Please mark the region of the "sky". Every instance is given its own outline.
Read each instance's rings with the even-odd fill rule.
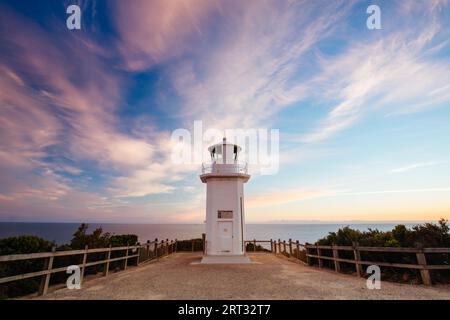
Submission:
[[[245,186],[246,222],[353,221],[433,221],[450,216],[450,4],[448,0],[362,1],[171,0],[49,1],[0,0],[0,221],[170,223],[202,223],[205,217],[205,185],[200,182],[201,165],[173,163],[171,134],[178,128],[192,130],[194,121],[202,121],[204,127],[279,130],[279,169],[276,174],[265,175],[250,171],[251,179]],[[81,30],[68,30],[66,7],[76,3],[81,9]],[[381,29],[369,30],[366,25],[368,5],[378,5],[381,11]]]

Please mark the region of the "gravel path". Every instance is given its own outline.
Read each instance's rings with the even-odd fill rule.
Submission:
[[[302,265],[289,259],[268,254],[253,254],[249,256],[256,264],[246,265],[205,265],[195,264],[201,257],[199,253],[177,253],[159,261],[131,268],[123,272],[113,273],[106,277],[97,278],[84,282],[82,290],[69,290],[65,288],[54,291],[39,299],[202,299],[450,299],[450,286],[429,287],[382,282],[381,290],[368,290],[364,279],[360,279],[351,275],[336,274],[335,272]]]

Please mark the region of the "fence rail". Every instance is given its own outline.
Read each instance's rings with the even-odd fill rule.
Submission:
[[[273,240],[258,240],[254,239],[245,241],[247,251],[253,252],[262,251],[270,252],[276,254],[284,254],[290,257],[294,257],[302,261],[308,265],[312,265],[312,259],[317,260],[319,268],[323,268],[323,261],[333,261],[335,272],[341,272],[341,263],[349,263],[355,266],[357,276],[363,277],[363,265],[376,265],[382,267],[389,267],[419,270],[423,285],[432,285],[431,270],[450,270],[450,264],[433,265],[427,263],[426,254],[450,254],[450,248],[423,248],[419,247],[415,248],[391,247],[370,247],[360,246],[356,242],[351,246],[340,246],[334,245],[330,246],[306,244],[301,244],[297,241],[287,240],[289,241]],[[415,254],[417,264],[364,260],[360,257],[362,252],[393,253],[400,253]],[[339,257],[340,251],[347,251],[352,252],[353,259]],[[270,250],[266,249],[260,244],[270,243]],[[322,250],[328,250],[331,255],[324,255]]]
[[[81,273],[81,277],[80,281],[82,284],[84,277],[86,268],[99,265],[104,265],[103,272],[103,276],[107,276],[110,272],[111,262],[123,261],[123,270],[127,269],[130,260],[133,260],[136,266],[142,263],[152,261],[179,251],[195,251],[204,250],[205,246],[205,240],[203,235],[203,239],[194,239],[181,241],[168,239],[159,241],[156,239],[153,241],[148,241],[144,244],[140,245],[102,248],[95,248],[89,249],[87,245],[84,249],[79,250],[57,251],[55,247],[49,252],[34,253],[5,255],[0,256],[0,263],[5,263],[28,260],[45,259],[43,270],[14,275],[0,278],[0,284],[2,284],[37,277],[41,277],[41,283],[38,292],[39,295],[45,295],[48,291],[51,275],[60,272],[66,272],[68,265],[59,267],[54,267],[55,258],[62,257],[69,257],[82,256],[82,262],[69,264],[79,266]],[[88,262],[89,254],[106,254],[105,259]],[[120,257],[111,257],[112,252],[122,252]]]
[[[64,257],[83,256],[82,263],[74,264],[70,264],[80,266],[81,276],[80,281],[82,284],[86,268],[98,265],[104,265],[103,272],[103,276],[107,276],[110,270],[110,263],[118,261],[124,261],[123,270],[126,270],[130,260],[135,260],[135,265],[154,260],[173,253],[177,252],[177,240],[166,240],[159,241],[156,238],[155,241],[149,241],[145,244],[141,245],[114,247],[89,249],[87,245],[84,250],[55,251],[55,246],[51,252],[34,253],[26,254],[17,254],[0,256],[0,262],[8,262],[39,259],[46,259],[43,270],[21,274],[0,278],[0,284],[36,277],[41,277],[41,283],[38,294],[43,296],[47,293],[50,281],[50,278],[52,274],[66,271],[68,266],[53,268],[55,258],[60,257]],[[95,253],[102,253],[106,254],[107,258],[102,260],[88,262],[88,255]],[[111,252],[122,252],[122,256],[116,257],[111,257]]]
[[[317,261],[319,268],[324,268],[324,261],[332,261],[336,272],[341,272],[341,263],[347,263],[355,266],[357,276],[363,277],[363,265],[376,265],[382,267],[389,267],[419,270],[423,284],[432,285],[431,270],[450,270],[450,264],[433,265],[427,263],[426,254],[450,254],[450,248],[429,248],[371,247],[359,246],[357,242],[350,246],[331,246],[304,244],[291,239],[287,241],[275,240],[258,240],[254,239],[245,241],[245,248],[247,252],[264,252],[276,254],[283,254],[297,259],[308,265],[313,265],[312,258]],[[86,246],[84,250],[56,251],[54,247],[51,252],[5,255],[0,257],[0,263],[38,259],[46,259],[42,270],[0,278],[0,284],[36,277],[41,277],[41,284],[39,288],[39,295],[46,295],[49,286],[51,275],[57,273],[66,271],[68,266],[54,267],[54,260],[59,257],[82,256],[82,263],[74,264],[79,266],[81,270],[81,283],[83,280],[86,268],[99,265],[104,265],[103,276],[108,276],[112,262],[124,261],[123,270],[126,270],[130,260],[134,260],[135,265],[155,260],[179,251],[179,243],[183,243],[181,250],[188,251],[194,251],[199,250],[200,244],[195,245],[201,239],[194,239],[185,241],[171,240],[154,240],[141,245],[101,248],[94,248],[90,249]],[[361,259],[361,252],[398,253],[415,254],[417,264],[365,260]],[[106,253],[106,258],[101,260],[88,262],[88,256],[95,253]],[[352,258],[343,258],[338,254],[343,251],[352,252]],[[205,252],[207,243],[204,236],[201,240],[201,250]],[[122,251],[122,256],[112,258],[111,253]],[[324,255],[324,250],[332,255]]]

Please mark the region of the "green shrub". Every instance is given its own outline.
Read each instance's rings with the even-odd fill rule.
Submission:
[[[112,247],[116,247],[127,246],[127,245],[132,246],[137,245],[138,241],[138,239],[137,235],[130,234],[126,234],[124,235],[112,235],[109,240],[109,244],[110,243]]]
[[[86,245],[90,248],[101,248],[108,247],[110,243],[110,233],[103,233],[102,228],[98,228],[94,230],[92,234],[87,234],[88,224],[82,223],[78,229],[73,235],[70,245],[71,249],[84,249]]]
[[[269,252],[271,251],[267,249],[260,245],[256,245],[256,246],[252,243],[250,242],[246,244],[246,251],[249,252],[257,251],[262,252]]]
[[[51,251],[51,249],[54,244],[46,240],[36,236],[24,235],[26,236],[20,236],[0,239],[0,255],[46,252]],[[34,259],[32,260],[27,260],[6,262],[0,264],[0,277],[5,277],[42,270],[46,259]],[[14,297],[35,292],[39,289],[40,282],[40,278],[38,277],[0,285],[0,298]]]
[[[74,234],[70,243],[56,247],[56,251],[63,251],[84,249],[87,244],[89,248],[106,248],[110,245],[114,247],[130,245],[137,245],[138,236],[132,234],[120,235],[110,235],[110,233],[103,233],[102,228],[97,228],[91,234],[87,234],[88,224],[82,223]],[[37,236],[20,236],[0,239],[0,255],[20,254],[26,253],[49,252],[55,244]],[[0,299],[22,296],[28,294],[38,291],[42,277],[36,277],[8,283],[0,285]],[[44,268],[46,259],[34,259],[30,260],[25,260],[0,263],[0,277],[4,277],[38,271]],[[75,256],[64,256],[55,258],[53,264],[53,268],[64,267],[82,262],[82,255]],[[66,281],[67,275],[63,272],[51,275],[51,284],[62,283]],[[106,259],[107,253],[90,253],[87,262],[97,261]],[[86,268],[85,274],[95,274],[103,271],[104,264]],[[111,271],[117,268],[123,268],[123,261],[115,261],[110,264]],[[111,258],[122,256],[126,253],[119,251],[111,252]],[[131,258],[128,263],[133,263]]]
[[[177,240],[177,251],[192,251],[192,244],[194,241],[194,251],[203,251],[203,240],[200,238],[196,238],[198,239],[182,240]]]
[[[412,247],[419,245],[426,247],[450,247],[450,237],[448,221],[444,219],[440,219],[437,224],[431,223],[426,223],[421,225],[417,225],[408,230],[404,225],[398,225],[390,231],[383,232],[376,229],[368,229],[368,231],[361,231],[353,229],[348,226],[341,228],[336,232],[330,232],[328,236],[318,240],[315,244],[324,245],[329,245],[333,244],[344,246],[351,246],[353,242],[357,242],[362,246],[389,246]]]
[[[444,219],[440,219],[437,224],[433,223],[427,223],[415,226],[409,229],[402,225],[397,225],[390,231],[385,232],[371,229],[367,231],[361,231],[353,229],[348,226],[340,229],[336,232],[331,232],[325,237],[317,241],[316,244],[328,246],[334,244],[342,246],[350,246],[356,241],[359,246],[378,247],[450,247],[450,237],[448,221]],[[412,264],[417,264],[415,253],[409,253],[361,252],[361,258],[367,261],[397,263]],[[405,269],[400,270],[396,268],[383,267],[384,276],[391,279],[412,278],[419,278],[417,271],[412,271]],[[450,264],[450,254],[426,254],[427,264],[439,264],[441,265]],[[433,271],[433,278],[445,282],[450,281],[450,276],[449,271],[443,270],[441,271]],[[340,258],[350,259],[353,260],[353,252],[349,251],[339,251]],[[354,264],[342,264],[341,268],[348,271],[354,269]],[[322,250],[322,254],[330,256],[327,250]],[[312,260],[317,263],[316,259]]]

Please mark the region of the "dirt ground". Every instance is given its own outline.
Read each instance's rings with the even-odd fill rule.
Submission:
[[[256,263],[245,265],[203,265],[194,263],[200,261],[201,253],[177,253],[154,262],[130,268],[125,271],[111,274],[107,277],[96,278],[85,282],[80,290],[58,289],[42,297],[34,297],[34,299],[177,299],[450,299],[450,286],[428,287],[420,285],[411,285],[382,282],[380,290],[367,290],[365,279],[361,279],[351,275],[338,274],[330,270],[325,270],[306,266],[283,257],[279,257],[269,254],[250,254],[250,259]]]

